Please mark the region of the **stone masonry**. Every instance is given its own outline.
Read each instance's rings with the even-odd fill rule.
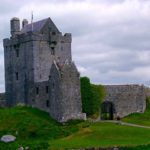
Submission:
[[[36,107],[47,112],[55,119],[60,122],[64,122],[71,119],[86,119],[86,115],[82,113],[82,107],[80,89],[80,75],[72,59],[71,48],[72,37],[70,33],[66,33],[63,35],[58,29],[51,19],[49,18],[28,24],[28,22],[25,18],[22,22],[22,30],[20,27],[20,20],[17,18],[12,18],[10,22],[11,30],[11,37],[3,40],[4,49],[5,67],[5,98],[3,94],[0,103],[0,107],[9,106],[9,107],[14,106],[20,103],[31,106]],[[107,95],[104,101],[112,102],[113,106],[113,118],[119,117],[121,118],[135,112],[143,113],[145,109],[146,105],[146,96],[150,96],[150,89],[143,86],[137,85],[105,85]],[[6,99],[6,103],[5,103],[4,99]]]
[[[85,119],[86,115],[82,113],[82,108],[80,92],[80,78],[79,73],[72,61],[71,50],[71,46],[72,38],[70,33],[62,34],[58,29],[51,19],[49,18],[28,24],[28,22],[25,18],[22,22],[22,29],[20,29],[20,20],[17,18],[12,18],[10,23],[11,27],[11,37],[3,40],[4,49],[5,67],[5,82],[6,100],[7,106],[14,106],[20,103],[31,106],[36,107],[45,111],[49,112],[52,117],[58,121],[62,122],[71,119]]]
[[[61,66],[55,62],[53,64],[51,68],[50,85],[50,96],[51,102],[50,111],[52,116],[54,116],[54,118],[59,118],[57,119],[62,121],[60,122],[64,122],[64,121],[77,118],[82,119],[83,116],[81,108],[81,104],[80,85],[80,81],[78,80],[79,76],[80,76],[74,63],[72,62],[66,61],[65,64],[61,65]],[[58,114],[57,110],[59,110],[59,112]],[[74,101],[71,100],[74,99]]]
[[[5,93],[0,93],[0,108],[6,107],[6,106]]]
[[[143,113],[145,111],[146,105],[146,98],[145,87],[141,85],[105,85],[106,92],[107,94],[104,101],[110,101],[112,102],[114,107],[113,110],[114,114],[114,118],[119,117],[121,118],[126,116],[132,113],[138,112],[139,113]]]

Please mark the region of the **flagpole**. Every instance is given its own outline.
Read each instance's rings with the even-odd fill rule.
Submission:
[[[33,33],[33,12],[32,10],[31,17],[31,21],[32,31]]]

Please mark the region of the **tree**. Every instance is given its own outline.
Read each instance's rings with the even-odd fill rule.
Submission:
[[[92,91],[90,82],[89,78],[85,77],[81,77],[81,92],[82,106],[83,112],[87,114],[87,116],[92,115]]]
[[[83,112],[87,114],[87,116],[90,116],[96,114],[100,109],[100,105],[105,96],[105,90],[103,86],[101,85],[95,85],[90,83],[90,79],[87,77],[81,77],[81,90],[82,106]]]

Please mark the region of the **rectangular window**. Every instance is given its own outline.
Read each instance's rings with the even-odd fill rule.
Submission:
[[[19,57],[19,49],[16,49],[16,57]]]
[[[20,47],[20,44],[15,44],[14,46],[14,50],[15,49]]]
[[[55,55],[55,48],[53,47],[51,47],[51,55]]]
[[[16,49],[17,45],[14,45],[14,49]]]
[[[18,72],[15,73],[16,80],[20,79],[19,78]]]
[[[56,35],[56,32],[52,32],[52,35]]]
[[[46,101],[46,106],[49,107],[49,100]]]
[[[16,54],[16,57],[19,57],[19,49],[20,45],[19,44],[15,44],[17,45],[14,45],[14,49]]]
[[[58,43],[55,41],[53,41],[50,43],[56,45]]]
[[[38,96],[39,92],[39,87],[36,87],[36,93]]]
[[[46,87],[46,93],[50,92],[49,91],[49,87],[47,85]]]

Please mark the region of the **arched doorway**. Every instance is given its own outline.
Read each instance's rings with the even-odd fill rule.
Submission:
[[[114,110],[113,103],[110,101],[104,101],[101,105],[101,120],[113,120],[113,116]]]

